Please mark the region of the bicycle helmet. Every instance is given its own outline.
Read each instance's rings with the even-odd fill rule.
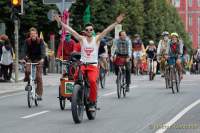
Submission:
[[[150,39],[149,44],[154,44],[154,42],[155,41],[151,40]]]
[[[170,36],[173,37],[171,36],[176,36],[178,38],[179,37],[178,33],[174,32],[173,33],[172,32]]]
[[[165,31],[162,33],[162,36],[169,35],[169,32]]]

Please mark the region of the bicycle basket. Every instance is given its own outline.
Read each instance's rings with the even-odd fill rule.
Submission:
[[[117,56],[115,61],[114,64],[117,65],[125,65],[126,63],[126,57],[121,57]]]

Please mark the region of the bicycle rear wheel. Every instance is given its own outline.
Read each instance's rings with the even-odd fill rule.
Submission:
[[[122,79],[121,81],[122,76],[121,71],[120,69],[117,76],[117,95],[120,100],[121,96],[121,90],[122,88],[121,87],[121,83]]]
[[[73,119],[75,123],[81,123],[83,119],[84,105],[84,95],[82,89],[81,91],[81,86],[77,84],[74,86],[74,88],[72,98],[71,107]]]
[[[60,93],[61,93],[60,90],[61,89],[59,85],[59,97],[60,109],[63,110],[65,109],[65,105],[66,101],[65,98],[62,97]]]

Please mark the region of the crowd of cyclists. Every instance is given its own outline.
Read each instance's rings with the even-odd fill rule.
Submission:
[[[191,73],[200,73],[200,49],[198,49],[192,53],[191,59],[182,39],[177,32],[170,33],[166,31],[162,32],[160,41],[157,43],[153,40],[148,40],[148,44],[145,46],[139,34],[136,34],[132,37],[127,35],[125,30],[119,31],[119,37],[114,39],[106,36],[110,31],[114,29],[117,24],[121,23],[124,18],[124,14],[122,14],[117,17],[115,22],[109,26],[102,32],[95,33],[93,24],[89,23],[85,25],[85,29],[80,33],[79,33],[74,30],[68,25],[62,22],[59,16],[55,15],[55,20],[65,28],[67,32],[64,39],[61,39],[58,49],[56,58],[61,61],[69,61],[72,59],[72,55],[81,55],[76,57],[80,59],[81,65],[79,65],[83,75],[87,72],[87,77],[90,87],[88,99],[90,103],[89,104],[89,111],[96,111],[97,93],[97,83],[99,75],[99,67],[103,68],[105,73],[107,74],[111,71],[117,75],[119,70],[119,65],[124,65],[125,70],[126,92],[130,92],[131,77],[131,73],[134,73],[136,75],[148,74],[152,73],[152,80],[160,70],[161,77],[165,77],[165,68],[167,64],[173,61],[178,71],[181,81],[183,78],[183,74],[187,68],[188,69],[191,70]],[[42,74],[42,66],[44,62],[45,54],[45,44],[44,40],[38,37],[38,32],[36,28],[31,28],[29,32],[29,36],[25,42],[25,54],[23,62],[28,62],[39,63],[36,67],[36,79],[35,81],[37,85],[36,91],[38,100],[42,100],[43,91]],[[25,73],[25,77],[24,81],[29,81],[30,70],[30,66],[26,65]],[[4,57],[3,52],[8,48],[3,46],[4,47],[0,47],[1,56],[1,63],[3,62],[2,58]],[[74,75],[73,79],[77,81],[79,73],[75,70],[73,74]],[[10,78],[10,75],[7,77]],[[171,59],[175,59],[175,61]],[[1,68],[3,65],[1,64]]]

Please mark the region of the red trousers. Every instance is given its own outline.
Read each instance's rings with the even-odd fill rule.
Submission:
[[[92,65],[84,66],[85,65],[81,66],[81,70],[84,76],[85,72],[86,71],[87,71],[89,83],[90,85],[90,89],[89,100],[92,102],[96,102],[97,98],[97,80],[99,75],[99,71],[97,67],[97,66]]]

